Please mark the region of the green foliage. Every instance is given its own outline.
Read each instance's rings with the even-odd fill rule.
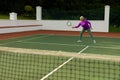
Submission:
[[[24,8],[25,11],[28,12],[32,11],[33,10],[32,6],[28,5],[27,4]]]
[[[26,11],[21,14],[18,15],[22,17],[19,18],[24,19],[23,17],[30,19],[35,19],[35,14],[36,16],[34,8],[30,5],[26,5],[25,7],[24,5],[24,11]]]
[[[78,20],[81,15],[84,16],[89,19],[94,20],[103,20],[104,18],[104,7],[102,8],[95,9],[83,10],[65,10],[51,9],[43,9],[43,13],[42,17],[43,15],[43,19],[55,19],[64,20],[62,19],[69,20]]]
[[[19,15],[18,18],[18,20],[35,20],[35,17],[30,17]]]
[[[114,6],[116,7],[112,6],[111,6],[110,19],[110,24],[113,25],[120,26],[120,20],[119,22],[120,18],[120,14],[119,16],[120,12],[120,6]]]
[[[20,19],[25,20],[31,20],[35,19],[35,16],[28,17],[23,15],[18,15],[18,19],[22,20]],[[9,19],[9,15],[7,14],[0,14],[0,19]]]
[[[112,25],[109,27],[109,32],[120,32],[120,26]]]
[[[110,23],[111,25],[115,25],[120,26],[120,21],[119,23],[120,18],[119,13],[120,15],[120,1],[118,0],[48,0],[50,1],[46,0],[3,0],[0,4],[1,11],[0,9],[0,14],[9,14],[11,12],[15,12],[19,14],[17,15],[21,15],[29,17],[35,18],[35,7],[38,6],[42,6],[43,12],[43,19],[61,19],[59,20],[66,19],[71,19],[75,20],[79,19],[79,16],[82,15],[86,17],[91,20],[103,20],[104,18],[104,7],[106,4],[111,6]]]
[[[0,15],[0,19],[9,19],[9,15],[1,14]]]

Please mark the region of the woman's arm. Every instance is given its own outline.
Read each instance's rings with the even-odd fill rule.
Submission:
[[[78,22],[80,23],[76,26],[71,27],[73,28],[79,28],[81,26],[81,22]]]

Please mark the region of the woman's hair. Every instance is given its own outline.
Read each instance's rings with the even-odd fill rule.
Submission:
[[[80,16],[80,20],[81,19],[85,20],[86,18],[84,16]]]
[[[81,18],[84,19],[86,18],[84,16],[80,16],[80,20]]]

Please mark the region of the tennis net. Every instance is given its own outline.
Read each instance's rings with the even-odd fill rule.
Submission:
[[[0,80],[120,80],[120,60],[116,58],[112,57],[112,59],[104,57],[105,58],[98,57],[87,55],[70,54],[66,54],[59,51],[60,52],[50,52],[40,51],[42,52],[36,51],[36,52],[34,51],[30,53],[27,53],[28,50],[25,50],[26,53],[20,52],[0,51]],[[42,54],[37,54],[39,53],[44,53]],[[48,53],[50,54],[45,54]]]

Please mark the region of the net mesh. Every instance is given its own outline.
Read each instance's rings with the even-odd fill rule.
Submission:
[[[71,58],[71,57],[72,56],[63,56],[65,55],[60,56],[37,54],[29,54],[12,52],[0,51],[0,80],[40,80],[51,72],[56,68],[57,68],[62,64]],[[104,60],[88,58],[86,58],[72,57],[72,58],[70,61],[65,64],[60,68],[55,71],[50,75],[44,79],[42,80],[120,80],[120,61]]]

